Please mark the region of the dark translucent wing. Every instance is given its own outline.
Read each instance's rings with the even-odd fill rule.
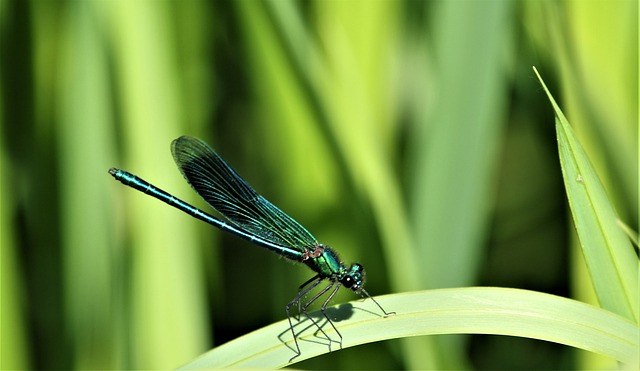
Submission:
[[[317,241],[308,231],[297,222],[261,196],[250,186],[210,147],[204,142],[194,137],[182,136],[172,142],[172,154],[180,170],[188,182],[199,195],[233,224],[245,230],[275,243],[292,247],[301,251],[314,245]]]

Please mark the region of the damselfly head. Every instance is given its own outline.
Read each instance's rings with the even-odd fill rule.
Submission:
[[[342,283],[345,287],[350,289],[356,292],[360,291],[364,285],[365,281],[365,272],[363,266],[356,263],[351,265],[346,275],[340,279],[340,283]]]

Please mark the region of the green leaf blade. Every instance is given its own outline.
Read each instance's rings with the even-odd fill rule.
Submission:
[[[565,117],[538,74],[538,76],[553,106],[556,116],[556,127],[562,171],[568,199],[585,260],[599,301],[602,307],[632,320],[638,324],[639,318],[638,261],[630,241],[618,225],[616,213],[599,178]]]
[[[389,295],[376,298],[383,307],[396,313],[385,318],[378,315],[375,307],[371,301],[357,301],[328,309],[329,313],[350,313],[349,318],[334,322],[343,337],[343,348],[389,339],[441,334],[488,334],[518,336],[554,342],[605,355],[634,367],[638,367],[639,328],[629,320],[610,312],[578,301],[538,292],[515,289],[483,287],[473,287],[425,291]],[[276,368],[286,366],[289,359],[295,355],[288,322],[284,320],[239,338],[210,351],[181,368],[194,369],[240,367]],[[298,336],[302,355],[293,361],[297,362],[328,352],[327,340],[314,335],[314,328],[307,322],[296,327],[296,331],[305,330]],[[323,329],[334,341],[338,336],[326,324]],[[335,351],[338,344],[333,342],[332,346]]]

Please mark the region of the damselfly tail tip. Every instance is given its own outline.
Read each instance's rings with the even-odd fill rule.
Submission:
[[[108,172],[110,175],[115,176],[115,174],[120,170],[114,167],[113,167],[109,169]]]

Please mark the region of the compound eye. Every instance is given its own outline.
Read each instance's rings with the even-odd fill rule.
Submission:
[[[342,280],[342,284],[347,288],[351,288],[355,282],[355,281],[351,276],[347,276]]]
[[[355,277],[351,275],[347,275],[340,281],[344,286],[344,287],[352,290],[356,292],[358,292],[362,287],[363,281],[357,277]]]

